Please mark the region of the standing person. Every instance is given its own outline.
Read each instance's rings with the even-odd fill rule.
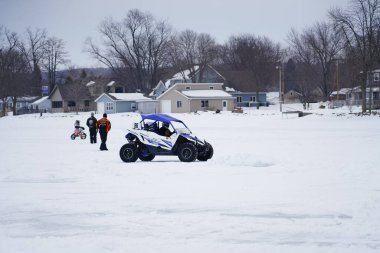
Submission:
[[[97,120],[94,116],[94,114],[95,113],[91,112],[91,117],[87,119],[87,121],[86,125],[88,126],[90,135],[90,143],[92,144],[97,142],[97,128],[96,126]]]
[[[97,128],[99,131],[100,136],[101,140],[100,150],[108,150],[106,144],[107,139],[107,135],[111,128],[111,124],[109,120],[107,119],[107,115],[108,114],[104,113],[102,118],[98,121],[97,122]]]

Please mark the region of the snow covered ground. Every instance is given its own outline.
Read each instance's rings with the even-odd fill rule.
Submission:
[[[122,163],[118,155],[119,149],[125,142],[125,131],[139,116],[135,114],[108,115],[112,125],[108,143],[109,152],[99,152],[99,145],[91,145],[88,140],[70,140],[74,122],[78,118],[83,125],[89,114],[44,114],[42,118],[37,114],[0,118],[0,253],[35,252],[41,253],[62,252],[163,252],[167,253],[190,252],[261,252],[334,252],[380,252],[380,116],[360,117],[348,114],[348,110],[323,110],[314,105],[313,114],[302,118],[282,117],[276,107],[247,110],[245,114],[221,113],[180,114],[172,115],[185,121],[191,130],[214,145],[214,158],[208,162],[182,163],[175,157],[159,157],[151,162]]]

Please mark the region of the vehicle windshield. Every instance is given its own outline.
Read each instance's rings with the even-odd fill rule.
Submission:
[[[191,132],[186,126],[184,123],[175,121],[172,121],[171,123],[175,130],[178,134],[184,133],[185,134],[191,134]]]

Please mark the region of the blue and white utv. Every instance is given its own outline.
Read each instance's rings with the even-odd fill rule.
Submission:
[[[200,161],[206,161],[212,158],[213,154],[213,147],[206,141],[195,136],[182,121],[165,114],[152,114],[150,115],[141,115],[142,119],[139,123],[135,123],[133,129],[127,129],[128,132],[126,136],[128,143],[122,146],[119,153],[122,161],[127,162],[135,162],[138,158],[143,161],[152,161],[156,155],[163,155],[178,156],[182,162],[192,162],[197,159]]]

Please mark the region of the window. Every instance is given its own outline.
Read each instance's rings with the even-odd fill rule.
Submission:
[[[374,73],[374,81],[376,82],[380,80],[380,73]]]
[[[115,93],[123,93],[124,92],[123,87],[116,87],[115,89]]]
[[[237,102],[240,103],[242,102],[242,97],[240,96],[237,97]]]
[[[75,107],[76,105],[75,101],[68,101],[68,107]]]
[[[201,106],[202,108],[206,108],[209,107],[209,101],[207,100],[202,100],[201,102]]]
[[[255,96],[251,96],[250,99],[251,102],[255,102],[256,101],[256,97]]]
[[[106,102],[106,110],[109,111],[113,111],[114,107],[112,102]]]
[[[214,86],[209,86],[210,91],[211,90],[214,90]]]
[[[21,103],[17,102],[16,105],[17,108],[21,108]]]
[[[131,103],[131,108],[132,110],[136,110],[136,103]]]
[[[177,101],[177,108],[181,108],[182,106],[182,101]]]
[[[186,90],[190,90],[192,88],[190,86],[186,86],[185,88]]]
[[[52,104],[52,108],[62,108],[63,106],[63,102],[61,101],[53,101]]]
[[[86,100],[84,101],[85,107],[89,107],[90,105],[90,101],[88,100]]]

